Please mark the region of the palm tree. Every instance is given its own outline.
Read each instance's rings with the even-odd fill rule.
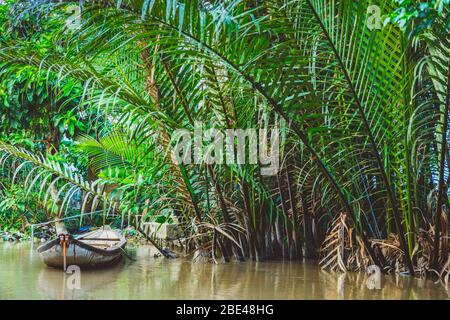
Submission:
[[[426,256],[428,267],[438,269],[447,258],[448,192],[445,186],[448,175],[449,43],[445,36],[426,32],[413,46],[407,34],[391,23],[377,30],[367,27],[369,1],[325,1],[321,0],[226,1],[214,5],[206,1],[136,1],[119,1],[116,6],[86,5],[82,29],[54,40],[62,46],[47,56],[32,55],[25,49],[11,45],[0,50],[4,68],[13,68],[18,65],[30,65],[58,75],[61,81],[70,76],[86,84],[81,98],[83,107],[95,108],[115,117],[114,126],[125,132],[127,139],[135,139],[142,150],[150,149],[159,166],[149,164],[149,154],[137,152],[132,182],[118,187],[122,192],[121,207],[137,206],[140,211],[146,198],[158,199],[177,207],[178,216],[184,217],[197,249],[209,251],[214,261],[217,249],[226,260],[230,255],[260,259],[280,256],[302,257],[303,247],[314,248],[324,242],[325,266],[347,260],[349,267],[355,267],[354,250],[347,247],[354,240],[367,253],[366,260],[359,268],[374,263],[388,271],[396,263],[383,252],[387,240],[397,248],[401,265],[413,275],[419,259]],[[176,165],[167,154],[176,129],[183,128],[193,129],[195,121],[209,122],[217,128],[276,127],[282,118],[283,135],[281,169],[274,180],[258,174],[258,165]],[[155,191],[149,180],[142,184],[138,177],[158,176],[163,187]],[[2,143],[0,150],[28,161],[23,152]],[[394,1],[378,1],[380,12],[388,13],[394,10]],[[433,236],[432,242],[419,237],[421,231]],[[42,166],[45,159],[40,159],[33,164]],[[119,167],[118,162],[101,167]],[[121,145],[119,141],[111,141],[111,146]],[[433,246],[432,254],[428,255],[428,246]],[[59,171],[61,178],[68,173]]]

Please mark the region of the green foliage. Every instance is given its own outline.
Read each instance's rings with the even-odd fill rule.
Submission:
[[[47,139],[49,128],[55,125],[63,133],[73,136],[80,131],[86,131],[85,125],[72,113],[77,101],[70,101],[83,89],[76,83],[69,81],[58,83],[58,75],[50,74],[36,66],[12,66],[0,63],[1,76],[0,81],[0,108],[2,125],[1,134],[8,135],[16,131],[25,131],[29,138],[39,140]],[[0,6],[0,25],[1,31],[0,43],[1,47],[12,46],[24,48],[30,52],[44,55],[57,49],[57,45],[53,41],[54,37],[64,25],[64,18],[63,11],[58,11],[42,16],[38,14],[29,13],[21,7],[22,2],[12,1],[8,1]],[[14,15],[18,19],[11,19]]]
[[[399,26],[403,30],[409,29],[412,35],[417,36],[421,34],[425,31],[431,29],[435,32],[439,32],[444,37],[450,30],[450,19],[449,12],[450,0],[444,0],[419,1],[411,0],[395,0],[398,4],[398,8],[390,15],[389,20]]]
[[[4,197],[0,204],[0,212],[5,213],[10,211],[14,213],[13,216],[19,217],[21,216],[17,214],[23,213],[25,210],[25,200],[26,200],[24,192],[21,188],[16,187],[4,191]]]
[[[27,194],[21,185],[12,185],[6,188],[8,182],[0,183],[3,188],[0,188],[0,230],[12,233],[22,232],[27,233],[30,231],[24,228],[30,223],[38,223],[47,218],[46,214],[39,202],[34,200],[33,197],[37,197],[35,193]]]
[[[74,99],[82,89],[79,83],[72,81],[65,81],[59,82],[57,75],[49,73],[38,66],[24,65],[10,65],[1,60],[0,65],[0,138],[16,146],[21,146],[38,152],[53,151],[53,160],[63,162],[71,161],[78,165],[75,158],[72,137],[87,130],[86,126],[74,112],[74,108],[79,102]],[[45,54],[56,49],[57,45],[53,41],[54,37],[65,23],[63,11],[49,11],[45,14],[29,12],[22,1],[7,0],[0,4],[0,48],[11,46],[24,48],[33,54]],[[1,201],[3,214],[8,216],[12,219],[3,219],[10,225],[19,223],[22,227],[26,225],[25,220],[12,218],[19,216],[29,216],[29,210],[25,210],[25,204],[32,211],[37,223],[41,219],[45,220],[55,212],[55,206],[49,201],[39,201],[33,192],[28,192],[19,184],[11,186],[15,192],[5,190]]]
[[[369,263],[375,263],[388,270],[398,263],[414,274],[413,258],[431,259],[426,253],[427,248],[446,244],[440,226],[441,216],[448,213],[448,191],[444,183],[449,181],[447,146],[449,107],[449,48],[447,36],[447,1],[433,1],[427,5],[404,1],[391,17],[393,23],[372,31],[366,25],[368,1],[272,0],[257,5],[252,1],[227,1],[210,5],[203,1],[166,1],[123,1],[114,6],[86,4],[82,28],[69,34],[62,25],[49,36],[50,42],[59,44],[30,55],[30,46],[12,42],[0,49],[0,56],[8,73],[4,87],[12,80],[16,89],[42,80],[50,99],[49,120],[45,123],[67,138],[55,152],[39,155],[22,148],[25,144],[2,143],[3,164],[11,167],[28,191],[37,192],[50,213],[62,215],[70,209],[68,204],[76,197],[81,198],[81,211],[101,209],[126,215],[130,224],[136,215],[166,222],[163,210],[170,209],[185,228],[187,241],[197,250],[209,250],[213,261],[218,253],[227,260],[232,256],[259,259],[277,257],[301,258],[303,253],[314,258],[328,231],[327,257],[335,255],[344,238],[338,231],[343,218],[346,228],[355,228],[354,240],[367,251],[367,260],[347,258],[360,268]],[[279,128],[283,134],[280,171],[273,177],[260,176],[261,165],[213,165],[178,164],[173,161],[171,144],[176,128],[192,129],[196,120],[206,122],[209,128]],[[371,239],[389,240],[398,238],[401,261],[394,262],[384,255],[379,241],[371,244]],[[416,240],[422,229],[431,234],[436,230],[437,240],[431,245]],[[396,1],[377,1],[383,12],[395,11]],[[38,86],[31,87],[31,103],[39,102],[39,98]],[[18,70],[27,70],[23,79],[16,80]],[[445,260],[446,250],[433,254]],[[27,98],[17,102],[23,107]],[[56,5],[50,12],[60,12]],[[410,38],[410,32],[421,37]]]

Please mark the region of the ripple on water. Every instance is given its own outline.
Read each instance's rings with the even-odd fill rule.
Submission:
[[[370,290],[367,285],[368,277],[360,273],[337,274],[321,270],[315,263],[285,262],[280,261],[232,263],[218,265],[193,262],[181,259],[154,258],[155,250],[152,246],[143,245],[127,248],[135,261],[126,258],[123,262],[109,269],[81,271],[80,289],[72,289],[68,283],[70,276],[59,270],[47,268],[36,253],[32,252],[30,243],[0,243],[0,299],[413,299],[450,299],[449,292],[442,286],[429,281],[402,276],[382,276],[380,290]]]

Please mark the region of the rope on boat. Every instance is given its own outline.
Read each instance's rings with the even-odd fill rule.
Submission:
[[[67,269],[67,244],[69,243],[70,239],[70,235],[68,234],[60,234],[59,239],[60,237],[60,245],[62,245],[63,249],[63,267],[64,273]]]
[[[133,258],[121,247],[119,247],[122,251],[126,257],[132,261],[136,261],[138,260]]]
[[[59,243],[63,248],[63,269],[65,273],[67,269],[67,245],[70,244],[71,238],[70,234],[60,234],[59,237]],[[74,249],[75,251],[75,246]]]
[[[64,240],[63,245],[63,268],[64,272],[65,272],[67,268],[66,269],[67,264],[66,253],[66,243]]]

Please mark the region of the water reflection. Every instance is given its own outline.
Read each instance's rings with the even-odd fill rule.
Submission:
[[[81,271],[81,289],[68,289],[66,284],[68,276],[57,270],[46,268],[36,254],[30,255],[30,246],[26,243],[12,244],[8,243],[0,244],[0,299],[448,299],[450,294],[444,288],[429,281],[419,280],[404,276],[381,276],[381,289],[370,290],[367,285],[369,277],[360,273],[337,274],[322,270],[313,263],[275,262],[257,262],[235,263],[217,265],[198,263],[180,259],[174,260],[153,257],[155,250],[150,246],[141,246],[128,249],[136,261],[127,260],[111,269],[99,271]]]
[[[38,276],[36,290],[39,292],[45,293],[46,297],[52,299],[59,299],[63,300],[68,299],[96,299],[95,292],[107,286],[116,279],[123,269],[124,263],[120,264],[111,269],[107,269],[102,272],[91,270],[85,271],[81,271],[80,276],[80,289],[70,289],[74,286],[70,286],[72,274],[63,273],[62,271],[46,267],[42,268]]]

